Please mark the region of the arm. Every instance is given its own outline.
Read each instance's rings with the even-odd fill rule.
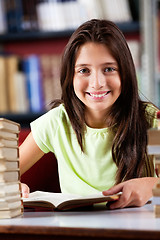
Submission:
[[[37,145],[32,135],[32,133],[30,133],[22,144],[19,149],[20,159],[20,173],[21,175],[25,172],[37,162],[44,154],[44,153]]]
[[[20,173],[21,175],[25,172],[37,162],[44,154],[39,148],[35,142],[33,138],[32,134],[31,132],[22,144],[19,149],[20,159]],[[30,191],[29,187],[26,184],[22,183],[21,186],[22,193],[22,197],[28,197],[28,195]]]
[[[119,199],[113,203],[110,204],[110,209],[122,208],[132,206],[143,206],[152,196],[152,189],[159,179],[160,178],[150,177],[145,177],[143,178],[137,178],[126,181],[119,184],[113,187],[106,191],[103,191],[103,194],[106,195],[114,194],[120,192],[122,192],[122,194]]]

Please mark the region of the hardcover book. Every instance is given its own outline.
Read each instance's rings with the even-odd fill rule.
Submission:
[[[20,131],[20,124],[19,124],[15,122],[4,118],[0,118],[0,130],[5,131],[13,132],[15,133],[19,133]]]

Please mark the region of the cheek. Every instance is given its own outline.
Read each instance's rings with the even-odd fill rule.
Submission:
[[[83,91],[85,90],[83,89],[85,89],[87,84],[86,83],[86,82],[81,79],[77,78],[74,78],[73,81],[73,85],[74,89],[76,92]]]
[[[108,81],[108,86],[109,86],[114,90],[115,89],[116,90],[120,90],[121,92],[121,82],[119,78],[112,78],[114,79],[110,79],[109,83]]]

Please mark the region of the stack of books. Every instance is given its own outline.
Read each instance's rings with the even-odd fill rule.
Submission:
[[[154,187],[152,191],[153,193],[153,197],[154,211],[155,217],[160,218],[160,179],[158,182]]]
[[[149,129],[148,132],[148,147],[147,145],[148,150],[148,154],[150,155],[154,155],[155,159],[155,163],[157,174],[160,178],[160,129],[152,128],[154,129]]]
[[[21,215],[23,211],[23,207],[21,197],[20,177],[19,166],[19,152],[18,141],[20,129],[20,125],[18,123],[2,118],[0,118],[0,218],[10,218],[15,217]]]
[[[155,164],[158,177],[160,177],[160,131],[159,127],[157,128],[148,130],[148,154],[153,155],[154,155],[155,159]],[[155,217],[159,218],[160,216],[160,179],[157,184],[154,187],[152,191],[153,195],[153,199],[154,211]]]

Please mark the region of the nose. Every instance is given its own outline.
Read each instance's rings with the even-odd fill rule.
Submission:
[[[103,74],[96,72],[94,72],[90,77],[90,87],[96,89],[96,90],[100,89],[104,86],[105,82],[105,78]]]

